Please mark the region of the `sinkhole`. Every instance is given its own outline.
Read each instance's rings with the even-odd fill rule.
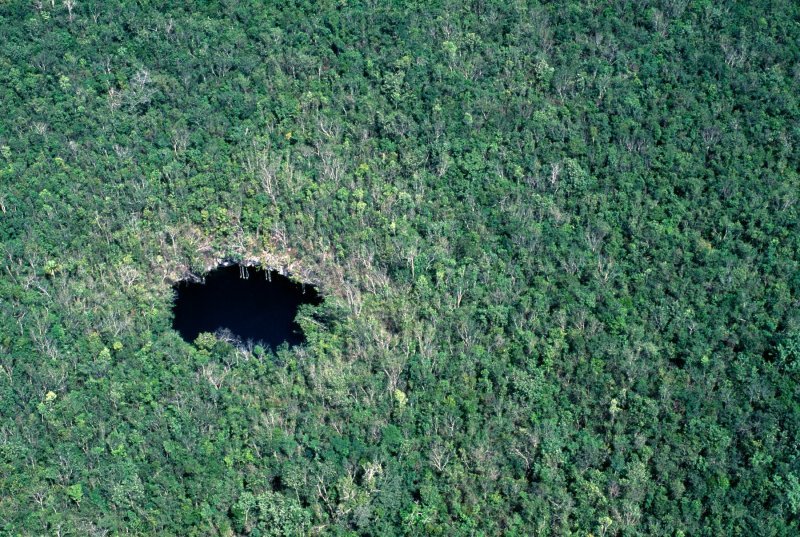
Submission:
[[[305,304],[318,305],[323,301],[315,287],[295,282],[277,272],[236,264],[222,266],[207,273],[202,281],[181,281],[175,285],[176,296],[173,309],[173,326],[186,342],[194,342],[199,334],[205,332],[230,334],[241,343],[259,344],[275,349],[284,343],[292,346],[304,343],[304,336],[296,320],[299,307]]]

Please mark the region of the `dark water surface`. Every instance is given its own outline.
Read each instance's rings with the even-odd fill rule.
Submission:
[[[193,342],[201,332],[215,332],[220,329],[227,329],[244,342],[250,341],[275,348],[285,341],[291,346],[303,343],[304,337],[299,326],[294,320],[301,304],[317,305],[322,301],[314,287],[296,283],[274,271],[269,272],[251,267],[233,265],[216,269],[206,274],[205,283],[183,281],[175,286],[177,294],[173,309],[174,315],[173,326],[187,342]]]

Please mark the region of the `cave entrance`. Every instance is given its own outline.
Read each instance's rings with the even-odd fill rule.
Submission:
[[[207,273],[202,281],[182,281],[175,285],[176,296],[173,308],[174,317],[173,326],[187,342],[194,342],[199,334],[205,332],[218,333],[223,332],[244,343],[260,344],[275,349],[284,342],[291,346],[303,343],[305,338],[295,319],[300,306],[304,304],[319,305],[322,300],[315,287],[296,282],[277,272],[236,264],[222,266]]]

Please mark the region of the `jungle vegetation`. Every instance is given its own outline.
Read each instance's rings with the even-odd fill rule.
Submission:
[[[0,8],[0,534],[15,536],[175,535],[509,536],[789,536],[800,532],[800,3],[790,0],[731,2],[703,0],[340,0],[261,2],[254,0],[3,0]],[[172,284],[190,274],[201,274],[223,258],[287,268],[295,279],[316,284],[326,301],[298,316],[308,342],[293,348],[246,347],[206,333],[187,344],[172,327]]]

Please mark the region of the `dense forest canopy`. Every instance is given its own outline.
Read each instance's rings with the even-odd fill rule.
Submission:
[[[800,17],[800,3],[791,0],[429,1],[236,1],[4,0],[0,9],[0,533],[10,535],[407,535],[780,536],[800,533]],[[326,298],[319,311],[298,314],[308,343],[281,349],[242,348],[207,333],[188,344],[171,328],[172,284],[189,274],[200,274],[222,258],[285,268],[298,280],[316,283]]]

